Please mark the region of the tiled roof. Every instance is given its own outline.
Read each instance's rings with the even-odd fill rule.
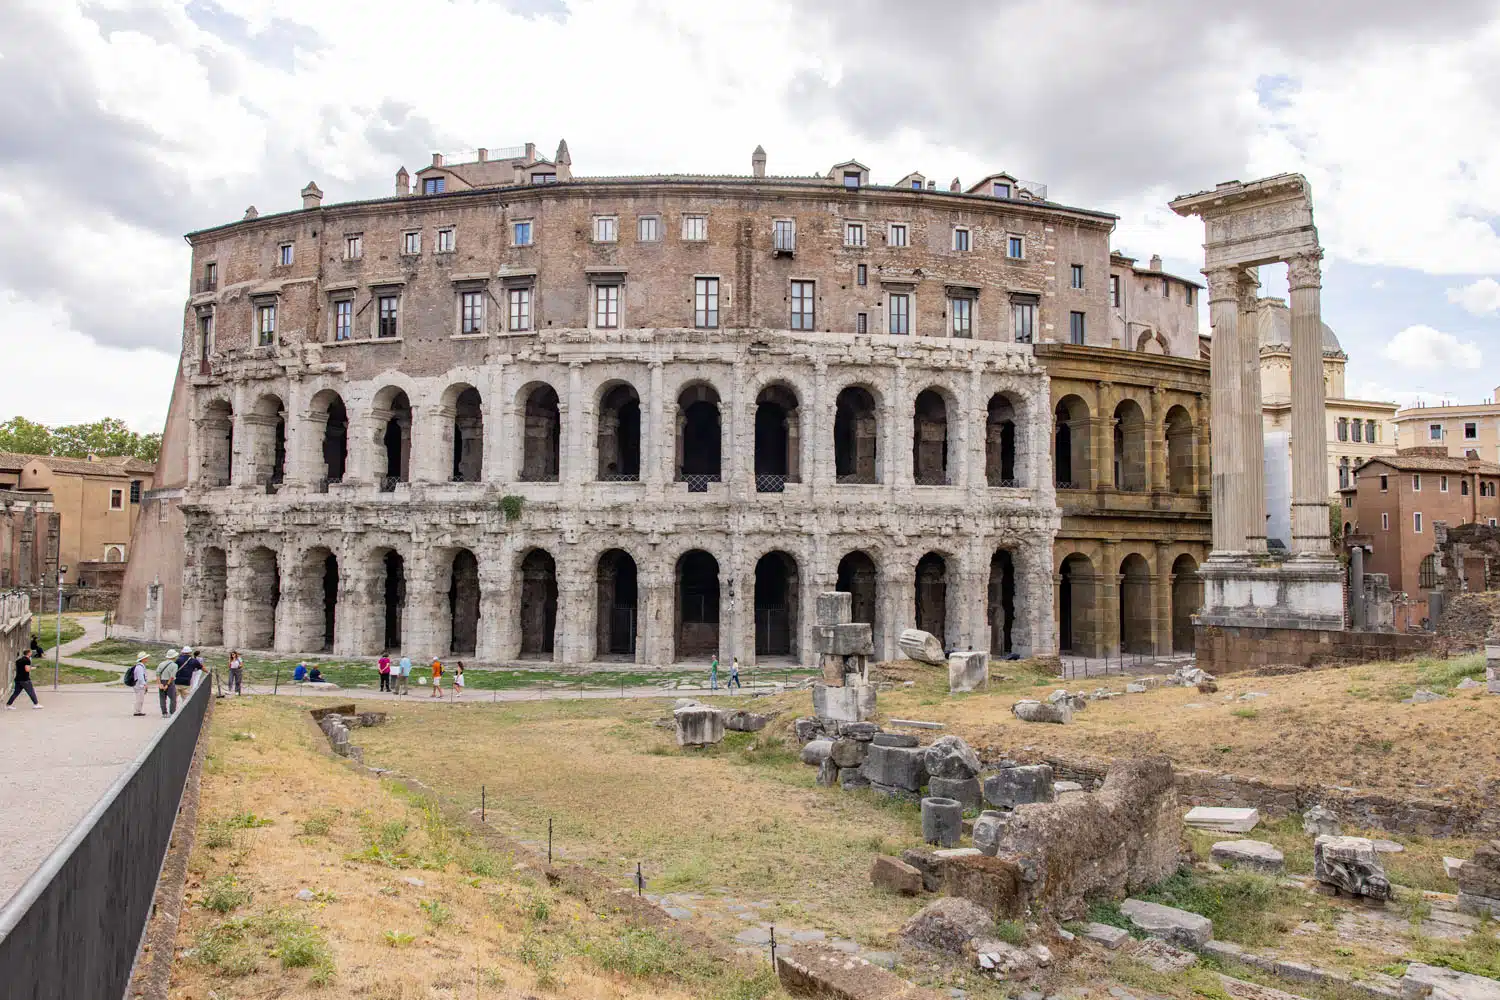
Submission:
[[[1384,464],[1398,471],[1464,473],[1473,470],[1485,475],[1500,475],[1500,464],[1484,461],[1477,461],[1460,457],[1443,457],[1419,455],[1404,455],[1398,454],[1377,456],[1366,461],[1360,469],[1376,464]]]
[[[119,456],[100,457],[93,461],[55,456],[0,452],[0,470],[18,470],[33,461],[39,460],[54,471],[81,474],[106,475],[123,475],[137,473],[154,474],[154,464],[131,457]]]

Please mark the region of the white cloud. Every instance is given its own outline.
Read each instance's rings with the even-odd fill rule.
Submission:
[[[1447,298],[1449,302],[1456,304],[1472,314],[1479,316],[1493,315],[1500,311],[1500,283],[1491,278],[1485,277],[1465,286],[1447,289]]]
[[[1449,368],[1466,369],[1478,369],[1482,363],[1482,352],[1475,343],[1461,341],[1455,336],[1418,323],[1399,331],[1382,350],[1382,355],[1387,359],[1411,369],[1434,370]]]

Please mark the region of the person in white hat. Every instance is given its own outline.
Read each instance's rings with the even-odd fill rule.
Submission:
[[[137,654],[136,660],[132,668],[132,684],[134,691],[134,716],[142,717],[146,714],[143,710],[148,680],[146,663],[149,659],[149,653],[142,651]]]
[[[178,690],[175,682],[178,666],[176,662],[178,652],[175,648],[168,650],[164,659],[158,667],[157,674],[160,707],[163,718],[168,718],[170,714],[175,714],[178,698]]]

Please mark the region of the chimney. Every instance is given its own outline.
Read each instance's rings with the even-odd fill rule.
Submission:
[[[243,217],[244,220],[252,220],[258,218],[258,211],[254,205],[247,207],[247,208]]]
[[[1149,269],[1158,272],[1162,270],[1162,259],[1159,254],[1153,254],[1149,262]]]
[[[431,166],[438,167],[443,167],[443,154],[439,152],[434,152],[432,155],[432,159]]]
[[[525,145],[525,158],[528,163],[536,161],[536,145],[532,142],[527,142]]]
[[[477,152],[478,154],[478,163],[484,163],[488,161],[488,149],[484,147],[480,147]]]
[[[949,190],[952,192],[961,192],[961,186],[960,179],[955,176],[951,181]]]
[[[402,197],[410,195],[409,174],[403,166],[398,169],[395,180],[395,196]]]
[[[752,154],[752,175],[757,178],[764,178],[766,174],[766,163],[767,157],[762,145],[757,145]]]
[[[936,184],[935,180],[927,180],[927,190],[936,190]]]
[[[308,185],[302,189],[301,193],[304,209],[312,209],[320,207],[323,194],[314,182],[310,181]]]
[[[521,162],[512,161],[513,167],[513,176],[512,180],[513,184],[518,186],[524,184],[524,172]]]

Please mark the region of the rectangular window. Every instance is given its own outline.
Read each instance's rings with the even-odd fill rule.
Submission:
[[[377,315],[378,319],[377,336],[383,339],[395,338],[398,334],[398,324],[399,296],[388,294],[379,296],[377,303]]]
[[[1412,477],[1412,486],[1413,492],[1421,492],[1422,482],[1420,474],[1414,474]]]
[[[130,502],[133,504],[139,504],[141,500],[142,484],[141,480],[132,480],[130,484]]]
[[[533,230],[531,220],[513,222],[513,246],[528,246],[532,244],[533,238]]]
[[[777,251],[785,251],[790,252],[795,251],[796,236],[795,229],[795,221],[790,219],[781,219],[773,221],[773,249]]]
[[[921,190],[923,185],[922,181],[919,179],[913,179],[911,182],[911,188],[914,190]]]
[[[861,171],[845,171],[843,175],[843,183],[846,188],[854,189],[860,187],[861,175]]]
[[[617,242],[617,218],[612,216],[595,217],[594,224],[594,241],[603,243]]]
[[[858,264],[856,270],[856,282],[858,286],[866,286],[868,274],[867,269],[867,265],[863,264]]]
[[[217,284],[217,264],[214,262],[210,262],[205,265],[204,274],[204,291],[210,291],[216,290]]]
[[[1477,440],[1477,423],[1473,422],[1466,422],[1464,425],[1464,440]]]
[[[1429,425],[1429,440],[1438,441],[1442,441],[1442,425],[1434,423]]]
[[[1348,419],[1340,417],[1337,422],[1337,440],[1343,442],[1348,440]]]
[[[556,183],[557,177],[555,172],[539,172],[531,174],[530,181],[531,185],[540,185]]]
[[[451,228],[439,229],[436,234],[435,248],[435,252],[440,253],[453,252],[455,247],[455,229]]]
[[[1449,476],[1440,476],[1440,492],[1445,493],[1449,492]]]
[[[1470,485],[1467,479],[1460,480],[1460,495],[1466,497],[1470,495]]]
[[[619,305],[620,285],[596,285],[595,290],[595,305],[594,314],[595,328],[604,329],[616,328],[619,323]]]
[[[1169,279],[1164,278],[1162,283],[1163,297],[1166,299],[1170,299],[1171,283]]]
[[[1381,513],[1381,526],[1383,531],[1389,531],[1389,513]]]
[[[1000,182],[993,182],[992,192],[995,197],[1009,199],[1012,195],[1012,189],[1010,183]]]
[[[1188,285],[1184,287],[1184,295],[1185,303],[1189,306],[1193,306],[1195,287]]]
[[[973,300],[969,298],[952,298],[950,302],[952,321],[951,328],[952,336],[960,338],[973,338]]]
[[[889,294],[889,318],[888,333],[894,335],[906,335],[910,333],[910,321],[911,299],[909,294],[901,293]]]
[[[1413,517],[1413,528],[1414,532],[1419,534],[1423,532],[1422,519],[1422,512],[1414,512]]]
[[[1380,491],[1383,492],[1388,492],[1388,476],[1383,474],[1379,477]]]
[[[889,228],[889,233],[888,244],[892,247],[904,247],[908,246],[908,226],[905,224],[892,223]]]
[[[963,228],[956,228],[953,232],[953,250],[959,252],[969,252],[971,245],[970,239],[971,237],[970,230]]]
[[[682,221],[682,239],[686,241],[705,241],[707,237],[707,219],[705,215],[684,215]]]
[[[532,327],[532,289],[527,286],[508,289],[508,330],[512,332],[520,332],[529,331]]]
[[[1377,439],[1377,423],[1373,420],[1366,420],[1366,443],[1376,443]]]
[[[1020,236],[1013,235],[1008,237],[1007,244],[1007,257],[1014,259],[1022,259],[1024,256],[1024,239]]]
[[[123,500],[124,494],[122,489],[110,489],[110,510],[122,510],[124,505]]]
[[[344,341],[352,339],[353,301],[348,299],[342,299],[334,302],[334,341]]]
[[[1085,316],[1084,312],[1072,311],[1070,315],[1070,344],[1081,345],[1086,344]]]
[[[811,281],[792,281],[790,292],[791,314],[791,330],[815,330],[815,283]]]
[[[278,260],[280,266],[291,266],[294,259],[294,245],[290,243],[286,243],[279,246],[279,255]]]
[[[207,363],[213,350],[213,314],[211,310],[200,314],[199,319],[200,351],[200,361]]]
[[[445,177],[430,177],[423,180],[423,193],[430,195],[444,192],[445,188]]]
[[[1036,303],[1028,301],[1014,301],[1013,306],[1013,329],[1015,342],[1028,344],[1035,343]]]
[[[862,247],[866,245],[864,224],[856,222],[846,222],[845,229],[845,246]]]
[[[717,328],[719,324],[719,279],[715,277],[700,277],[695,279],[695,326],[699,328]]]
[[[863,312],[856,313],[856,335],[865,335],[868,331],[868,318],[867,313]]]
[[[411,231],[403,234],[402,253],[410,256],[421,254],[421,231]]]
[[[276,337],[276,306],[273,302],[256,306],[256,320],[257,346],[265,347],[274,345]]]
[[[1119,275],[1111,275],[1109,281],[1109,290],[1112,307],[1117,308],[1121,307],[1120,284]]]
[[[348,234],[345,238],[345,260],[358,260],[362,258],[363,253],[362,234]]]
[[[1357,443],[1362,441],[1363,421],[1356,419],[1352,421],[1352,440]]]
[[[483,322],[484,304],[484,293],[478,290],[461,292],[461,334],[468,335],[482,334],[484,330]]]
[[[1070,265],[1070,281],[1072,289],[1081,289],[1084,287],[1083,282],[1083,265],[1077,264]]]
[[[660,240],[660,219],[656,216],[643,216],[638,219],[638,242],[656,242]]]

